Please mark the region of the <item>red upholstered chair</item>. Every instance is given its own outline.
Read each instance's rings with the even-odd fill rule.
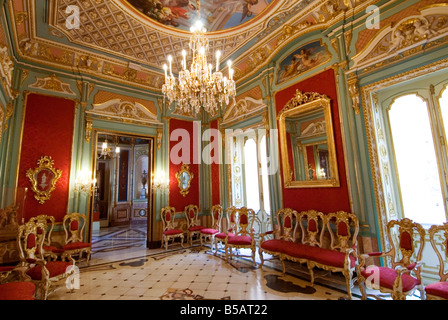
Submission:
[[[55,222],[55,218],[52,216],[42,215],[30,218],[30,221],[38,222],[42,223],[45,227],[46,232],[43,230],[38,229],[39,238],[45,236],[43,240],[42,238],[43,244],[43,254],[44,258],[52,260],[57,260],[59,256],[63,253],[63,249],[56,246],[52,245],[52,232],[54,228]]]
[[[260,234],[259,250],[260,262],[259,269],[263,266],[265,260],[263,256],[263,252],[272,255],[274,258],[279,257],[281,260],[283,257],[283,249],[295,241],[295,234],[297,226],[297,211],[290,208],[281,208],[276,213],[276,221],[275,230],[270,231]],[[266,239],[269,235],[272,239]]]
[[[90,265],[91,251],[91,243],[84,241],[84,231],[86,224],[86,215],[78,213],[74,213],[66,214],[63,220],[63,226],[65,233],[65,245],[61,246],[63,251],[61,255],[62,261],[68,258],[71,262],[74,256],[78,257],[77,262],[81,261],[84,253],[87,256],[83,259]]]
[[[448,300],[448,272],[445,272],[445,265],[448,258],[448,222],[441,225],[433,225],[429,230],[429,236],[431,244],[439,260],[439,273],[440,281],[429,284],[425,287],[426,297],[427,300]]]
[[[33,221],[30,221],[25,224],[19,226],[18,230],[17,243],[19,251],[20,262],[17,268],[24,268],[23,277],[22,281],[31,281],[36,285],[37,289],[36,296],[40,299],[46,300],[49,294],[51,289],[58,285],[63,281],[63,286],[68,277],[74,275],[75,271],[74,262],[58,261],[48,261],[43,258],[42,254],[43,250],[42,248],[43,244],[42,240],[46,238],[39,235],[39,228],[45,231],[45,225],[41,223],[37,223]]]
[[[194,235],[195,236],[200,236],[201,230],[205,228],[205,227],[200,224],[199,217],[199,209],[197,205],[194,205],[190,204],[184,208],[184,213],[186,218],[187,224],[187,237],[191,247],[193,240]]]
[[[216,205],[212,206],[211,210],[212,224],[210,228],[205,228],[201,229],[200,233],[200,237],[201,247],[203,246],[204,242],[210,243],[212,249],[213,251],[214,236],[219,233],[220,233],[221,229],[221,224],[224,213],[222,206],[218,204],[219,205]]]
[[[387,233],[390,250],[386,252],[379,252],[360,255],[360,262],[357,268],[359,286],[362,294],[362,299],[366,299],[368,295],[380,300],[382,298],[373,292],[369,295],[366,288],[378,290],[382,293],[391,294],[392,299],[397,300],[405,300],[407,295],[412,294],[416,289],[420,290],[421,297],[425,296],[421,278],[421,259],[425,241],[425,231],[421,225],[407,218],[400,220],[392,220],[387,224],[385,232]],[[378,257],[384,260],[385,266],[366,265],[365,259],[370,257]],[[387,256],[390,262],[387,262]]]
[[[315,264],[318,267],[335,272],[342,272],[346,280],[346,286],[348,295],[350,299],[352,298],[351,289],[354,285],[354,280],[353,275],[355,272],[358,261],[357,246],[357,238],[359,230],[359,221],[355,214],[343,211],[336,212],[325,214],[325,220],[328,232],[330,233],[330,245],[329,249],[322,249],[321,253]]]
[[[34,283],[30,282],[20,281],[14,281],[16,282],[11,282],[3,284],[0,284],[0,300],[34,300],[34,296],[36,288]]]
[[[168,249],[168,244],[170,240],[174,240],[176,238],[181,238],[181,245],[183,248],[184,236],[184,231],[175,227],[175,208],[168,206],[161,209],[161,217],[163,225],[162,243],[162,247],[165,247],[165,251]]]
[[[236,227],[235,213],[236,207],[232,206],[228,208],[227,208],[225,212],[226,214],[226,231],[219,232],[214,235],[214,241],[215,251],[214,255],[216,256],[218,251],[218,244],[224,245],[225,243],[226,238],[229,234],[229,236],[235,235],[233,233]]]
[[[230,258],[234,256],[247,257],[251,257],[253,261],[254,265],[256,265],[255,255],[256,251],[255,242],[255,236],[254,232],[253,225],[255,221],[255,212],[253,209],[249,209],[245,207],[235,209],[235,228],[232,232],[228,231],[225,240],[225,247],[226,259],[228,262]],[[252,253],[251,256],[238,254],[234,253],[233,249],[250,249]]]

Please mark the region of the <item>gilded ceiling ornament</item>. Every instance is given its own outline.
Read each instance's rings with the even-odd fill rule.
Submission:
[[[31,168],[27,170],[26,175],[31,183],[31,190],[35,193],[34,197],[40,204],[44,204],[51,197],[51,193],[55,190],[55,186],[62,174],[62,170],[53,168],[54,160],[52,160],[51,156],[43,156],[37,163],[38,167],[34,169]]]
[[[440,46],[448,42],[448,7],[441,4],[437,4],[420,10],[421,14],[407,17],[394,24],[389,25],[381,29],[372,39],[363,50],[356,54],[352,59],[354,63],[350,70],[361,70],[364,72],[368,72],[402,60],[419,53],[426,49]]]

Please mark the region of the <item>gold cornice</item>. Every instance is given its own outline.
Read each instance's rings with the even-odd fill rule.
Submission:
[[[65,51],[65,58],[59,55],[59,58],[66,59],[70,57],[72,64],[67,63],[67,61],[58,61],[57,57],[53,56],[48,57],[35,56],[31,56],[18,50],[18,53],[23,59],[41,64],[45,66],[57,67],[71,72],[75,69],[86,74],[97,76],[120,84],[124,84],[140,88],[153,90],[157,93],[160,93],[160,87],[163,76],[163,72],[154,71],[142,66],[145,75],[134,77],[135,70],[127,68],[126,64],[122,60],[111,58],[101,54],[92,54],[89,49],[99,49],[82,42],[88,49],[83,50],[48,40],[36,37],[35,26],[35,19],[33,15],[36,11],[33,1],[27,0],[28,7],[30,9],[30,17],[24,23],[28,23],[30,32],[29,39],[32,43],[36,43],[44,50],[53,47]],[[269,35],[260,39],[259,44],[246,52],[246,57],[254,56],[254,51],[258,48],[268,48],[270,43],[279,37],[284,41],[279,41],[275,48],[266,55],[261,63],[254,63],[254,70],[248,70],[237,65],[240,62],[242,66],[246,61],[241,56],[237,61],[235,69],[240,69],[240,78],[236,78],[238,82],[242,81],[253,75],[260,69],[265,67],[269,62],[280,50],[308,32],[320,29],[328,28],[333,23],[335,23],[343,19],[343,13],[339,12],[335,15],[327,15],[322,8],[324,2],[315,4],[309,5],[307,9],[285,22],[286,25],[293,28],[302,23],[305,23],[305,19],[318,9],[320,16],[326,16],[320,19],[322,22],[311,28],[304,28],[304,30],[296,35],[289,34],[285,29],[279,28]],[[89,56],[99,60],[116,66],[124,71],[120,73],[114,73],[112,68],[106,68],[106,72],[99,73],[98,70],[91,70],[88,68],[83,68],[76,64],[75,60],[81,58],[81,56]],[[222,36],[222,42],[233,38],[238,38],[244,32],[252,32],[243,28],[237,28],[234,30],[212,33],[211,38],[215,40]],[[129,59],[129,55],[122,55],[118,52],[108,50],[104,48],[100,48],[103,52],[117,56],[122,58]],[[266,28],[271,19],[275,19],[275,15],[258,22],[261,30]],[[370,1],[366,1],[362,3],[357,3],[353,9],[354,12],[360,12]],[[234,48],[228,54],[232,54],[253,37],[253,35]],[[16,44],[20,42],[20,38],[17,34],[16,26],[13,26]],[[50,19],[56,20],[55,11],[50,7]],[[131,61],[146,62],[133,57]],[[50,6],[57,4],[56,0],[50,2]],[[10,3],[9,9],[14,11],[14,6]],[[292,26],[291,21],[298,22]],[[291,3],[288,3],[288,7],[292,7]],[[280,9],[275,13],[280,14]]]

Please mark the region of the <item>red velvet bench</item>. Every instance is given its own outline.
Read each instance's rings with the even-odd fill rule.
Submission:
[[[326,214],[313,210],[298,212],[289,208],[279,209],[276,215],[277,221],[276,230],[263,233],[259,243],[260,269],[264,262],[263,252],[281,260],[284,274],[286,271],[285,260],[306,264],[309,270],[312,286],[314,282],[313,268],[316,267],[334,272],[342,272],[346,279],[347,293],[351,300],[351,289],[356,281],[352,278],[358,261],[357,252],[357,236],[359,229],[359,223],[357,218],[354,214],[341,211]],[[264,239],[269,235],[273,235],[275,239]],[[300,225],[300,237],[296,235]],[[325,245],[328,235],[330,244]]]

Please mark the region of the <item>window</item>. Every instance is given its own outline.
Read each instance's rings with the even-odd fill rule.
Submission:
[[[268,169],[268,163],[267,146],[266,131],[262,129],[251,129],[244,131],[239,130],[232,136],[233,142],[231,148],[231,193],[232,195],[231,204],[238,207],[245,206],[252,209],[256,212],[261,212],[270,216],[270,195]]]
[[[433,137],[427,102],[416,94],[409,94],[395,99],[388,112],[394,154],[398,180],[398,187],[401,197],[401,203],[404,216],[422,224],[438,224],[446,221],[445,209],[435,145]]]

